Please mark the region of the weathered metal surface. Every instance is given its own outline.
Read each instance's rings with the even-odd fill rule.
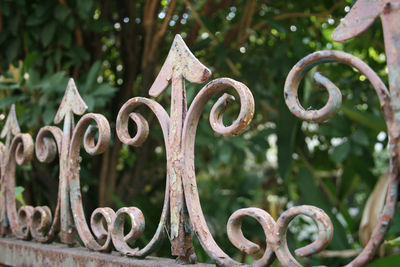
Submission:
[[[9,224],[7,216],[6,197],[6,188],[7,184],[5,180],[5,175],[7,171],[7,166],[6,166],[10,148],[12,137],[18,135],[20,131],[19,125],[16,116],[15,109],[15,105],[13,104],[10,109],[6,122],[1,132],[0,137],[6,139],[5,145],[0,142],[0,151],[1,155],[0,162],[0,219],[0,235],[6,234],[9,230],[8,226]]]
[[[167,182],[164,206],[159,227],[153,239],[157,243],[161,241],[160,235],[164,235],[166,218],[170,218],[170,226],[169,235],[172,246],[172,254],[177,256],[177,262],[192,263],[197,260],[192,246],[192,234],[190,229],[196,229],[197,219],[192,219],[193,211],[188,210],[189,204],[185,186],[187,178],[187,161],[194,157],[187,154],[185,149],[187,142],[185,133],[190,130],[190,134],[195,134],[195,127],[187,128],[193,121],[187,119],[195,114],[190,110],[195,109],[199,116],[206,100],[204,96],[204,88],[196,97],[188,112],[186,103],[185,80],[195,83],[203,83],[212,73],[196,59],[178,34],[175,38],[167,58],[158,76],[149,91],[150,95],[156,97],[162,93],[172,83],[171,104],[171,113],[170,117],[162,106],[152,100],[139,97],[129,100],[121,109],[117,118],[117,134],[123,143],[136,146],[141,144],[147,136],[148,127],[143,117],[133,112],[136,107],[143,104],[147,105],[156,115],[162,127],[167,154]],[[248,88],[241,84],[242,90],[247,92],[241,94],[241,100],[248,108],[240,113],[238,120],[242,126],[238,131],[242,130],[249,124],[254,112],[254,101]],[[222,124],[220,120],[223,110],[216,108],[226,104],[226,95],[218,100],[210,118],[219,118],[218,123]],[[135,137],[130,137],[128,131],[128,123],[129,118],[136,122],[138,131]],[[230,86],[224,85],[224,79],[212,81],[209,85],[219,85],[221,89],[225,89]],[[206,91],[210,96],[222,90],[216,92]],[[212,121],[213,128],[217,126],[217,121]],[[246,95],[246,99],[242,100],[242,95]],[[242,117],[247,118],[242,121]],[[194,184],[190,191],[194,189]],[[233,86],[237,85],[231,82]]]
[[[187,109],[185,83],[185,79],[193,83],[203,83],[210,77],[211,71],[198,61],[186,46],[181,37],[178,34],[175,38],[165,63],[162,68],[158,76],[149,91],[150,95],[155,97],[161,94],[171,82],[172,89],[171,94],[171,105],[170,124],[168,140],[169,152],[167,162],[167,173],[170,183],[170,220],[171,228],[169,237],[172,245],[172,255],[177,256],[179,261],[186,262],[195,262],[196,258],[192,244],[192,232],[186,230],[191,228],[189,225],[185,226],[186,207],[184,201],[182,181],[184,173],[184,160],[182,150],[183,123],[186,117]]]
[[[382,243],[392,221],[395,212],[398,195],[400,161],[399,159],[400,123],[400,29],[400,0],[389,1],[381,0],[358,0],[333,33],[332,38],[337,41],[344,41],[355,37],[367,29],[377,17],[381,17],[384,35],[385,48],[389,73],[389,81],[390,93],[380,78],[369,66],[359,59],[349,54],[338,51],[319,51],[305,57],[294,66],[287,77],[284,90],[284,95],[286,103],[292,113],[301,119],[318,122],[322,122],[328,120],[339,110],[341,102],[341,94],[339,89],[330,81],[318,73],[314,76],[315,80],[327,89],[329,96],[328,102],[323,108],[316,110],[305,110],[301,105],[298,98],[297,91],[300,83],[305,74],[312,68],[317,65],[328,62],[339,62],[353,67],[368,78],[377,93],[385,120],[389,138],[388,146],[390,157],[389,180],[385,204],[376,227],[373,232],[369,241],[360,254],[346,266],[364,266],[371,260]]]
[[[238,117],[230,126],[224,126],[222,116],[228,105],[236,99],[228,94],[222,94],[211,109],[210,124],[214,131],[223,135],[238,135],[249,125],[254,113],[254,99],[249,89],[243,84],[228,78],[215,79],[204,86],[196,96],[187,110],[184,79],[197,83],[203,82],[211,75],[210,71],[195,59],[178,34],[175,39],[167,59],[149,92],[153,96],[157,97],[165,90],[168,85],[172,84],[171,114],[170,118],[165,109],[153,100],[140,97],[133,98],[123,105],[117,117],[117,133],[120,140],[126,144],[136,146],[140,145],[145,141],[149,129],[145,119],[133,111],[141,105],[146,105],[154,112],[162,128],[167,155],[167,181],[165,201],[159,228],[154,237],[154,245],[162,240],[159,236],[166,230],[166,217],[170,217],[170,236],[173,255],[177,256],[178,262],[192,263],[195,259],[191,242],[191,232],[185,229],[193,229],[205,251],[212,258],[221,266],[234,266],[242,264],[229,257],[215,242],[205,220],[200,203],[196,181],[194,162],[194,145],[197,126],[205,106],[212,96],[218,95],[230,88],[234,89],[239,96],[240,110]],[[320,209],[309,206],[302,206],[290,209],[286,212],[275,222],[270,215],[261,209],[253,208],[239,210],[232,215],[228,223],[228,235],[231,242],[243,252],[251,254],[258,252],[260,248],[244,238],[240,228],[242,217],[247,216],[254,217],[263,226],[267,239],[268,247],[262,258],[254,262],[253,266],[263,266],[272,263],[276,255],[282,264],[292,266],[300,265],[288,250],[286,240],[286,232],[289,222],[297,215],[301,214],[312,217],[317,223],[319,230],[319,236],[317,240],[309,245],[296,251],[297,255],[306,256],[316,253],[326,247],[332,237],[333,232],[332,225],[327,215]],[[131,137],[128,131],[128,122],[130,118],[136,124],[138,129],[136,135]],[[120,252],[130,255],[138,256],[139,251],[126,247]],[[145,248],[140,251],[146,252]],[[146,255],[141,252],[140,256]]]
[[[55,243],[50,245],[7,238],[0,238],[0,264],[8,266],[29,266],[36,267],[55,266],[59,267],[82,266],[88,267],[92,266],[117,267],[160,267],[179,266],[173,259],[150,257],[143,259],[137,259],[130,257],[124,257],[115,252],[113,253],[105,253],[93,252],[81,247],[70,247],[64,244]],[[207,264],[197,264],[192,267],[210,267],[215,265]]]
[[[16,164],[20,165],[28,163],[31,159],[33,155],[33,142],[32,137],[28,134],[19,133],[19,129],[14,107],[12,107],[5,126],[7,134],[6,149],[6,157],[1,161],[4,162],[2,176],[2,181],[4,188],[5,209],[7,217],[3,220],[8,223],[2,225],[10,228],[11,232],[17,237],[23,239],[29,239],[29,232],[31,217],[33,213],[33,206],[23,206],[18,211],[14,194],[15,186],[15,176]],[[16,134],[11,141],[11,133]]]
[[[168,114],[162,106],[154,100],[141,97],[136,97],[127,101],[121,108],[117,117],[117,121],[116,125],[118,138],[124,143],[133,146],[140,146],[147,138],[149,129],[147,121],[140,114],[132,112],[138,107],[142,105],[146,106],[154,113],[160,124],[163,134],[167,158],[170,152],[168,145],[168,139],[170,120]],[[170,199],[169,190],[170,186],[168,174],[166,177],[166,184],[164,202],[159,223],[156,232],[150,242],[143,249],[132,248],[128,245],[121,234],[115,236],[113,240],[114,245],[122,254],[138,257],[144,257],[152,253],[160,246],[166,235],[167,221],[169,217]],[[131,137],[128,131],[128,124],[130,118],[137,124],[137,132],[135,136]]]
[[[263,228],[267,240],[267,247],[262,258],[253,263],[254,266],[265,266],[270,264],[274,259],[274,252],[282,266],[300,266],[289,250],[287,243],[286,234],[287,228],[291,220],[298,215],[304,215],[313,218],[317,224],[318,228],[318,238],[312,243],[295,251],[296,255],[302,257],[308,256],[319,252],[325,248],[331,240],[333,235],[333,226],[328,216],[322,210],[315,207],[303,206],[293,207],[282,213],[278,220],[275,222],[271,215],[263,210],[256,208],[241,209],[232,214],[228,221],[227,230],[228,236],[230,240],[238,249],[247,254],[253,254],[260,251],[260,247],[245,238],[241,230],[242,222],[243,217],[248,216],[252,217],[258,221]]]
[[[60,212],[61,234],[61,242],[71,244],[74,242],[74,235],[73,220],[71,212],[69,191],[68,184],[68,176],[69,162],[72,158],[69,156],[69,152],[72,134],[74,130],[74,114],[81,115],[86,111],[87,107],[80,96],[75,85],[74,81],[70,79],[65,93],[54,119],[54,123],[58,124],[64,120],[63,129],[63,134],[61,143],[60,160],[60,177],[59,196]]]
[[[221,95],[211,109],[209,120],[213,130],[222,135],[238,135],[246,129],[254,116],[254,98],[246,85],[228,78],[214,79],[203,87],[188,107],[186,99],[185,80],[194,83],[204,83],[211,75],[210,70],[197,60],[177,34],[161,71],[150,88],[149,95],[158,97],[171,84],[171,113],[167,113],[166,109],[154,100],[142,97],[136,97],[129,100],[121,107],[116,120],[116,132],[120,141],[131,146],[140,146],[147,138],[150,126],[143,116],[135,112],[139,106],[147,106],[155,115],[161,127],[165,144],[167,170],[164,202],[158,227],[151,241],[142,248],[133,247],[134,241],[140,237],[145,227],[145,219],[138,207],[123,207],[116,211],[106,207],[98,208],[91,214],[89,226],[84,213],[80,184],[80,152],[82,144],[87,153],[93,155],[102,153],[107,149],[111,134],[109,123],[103,115],[91,113],[85,114],[87,108],[71,78],[54,121],[59,124],[64,119],[63,129],[53,126],[42,127],[36,137],[36,157],[43,162],[51,162],[58,154],[60,171],[57,204],[53,215],[49,207],[22,206],[18,210],[14,194],[16,164],[28,163],[33,155],[33,141],[30,135],[20,133],[13,105],[6,123],[1,133],[1,138],[6,138],[5,145],[0,142],[0,234],[13,236],[19,239],[33,239],[42,243],[51,242],[59,233],[61,242],[71,246],[76,245],[76,233],[86,248],[99,252],[91,252],[82,248],[68,248],[64,245],[50,245],[0,238],[0,263],[12,265],[30,265],[33,259],[38,266],[49,265],[65,266],[69,265],[170,266],[174,263],[195,263],[197,259],[193,248],[192,237],[194,232],[205,252],[220,266],[238,266],[243,264],[229,257],[216,243],[207,225],[201,206],[197,186],[194,162],[194,148],[197,126],[205,105],[214,95]],[[327,104],[319,110],[305,110],[299,102],[297,92],[300,83],[306,72],[316,65],[328,62],[340,62],[356,68],[370,80],[379,98],[388,130],[389,139],[390,167],[389,187],[383,212],[369,242],[359,255],[348,266],[363,266],[369,262],[382,242],[393,218],[398,194],[399,170],[400,106],[399,33],[399,0],[388,2],[383,1],[359,0],[332,36],[342,41],[353,37],[365,30],[380,15],[383,22],[386,52],[388,61],[390,92],[375,72],[361,60],[347,53],[336,51],[320,51],[303,58],[293,67],[286,80],[284,92],[286,102],[292,113],[302,119],[318,122],[327,121],[340,109],[342,98],[339,88],[320,73],[315,74],[314,79],[328,90],[329,97]],[[314,219],[318,228],[318,238],[310,244],[294,251],[297,256],[306,257],[319,252],[325,248],[332,239],[333,231],[332,223],[324,211],[312,206],[299,206],[288,209],[276,221],[265,211],[254,207],[237,210],[229,219],[227,226],[228,239],[242,252],[250,255],[259,252],[260,247],[245,238],[241,230],[243,217],[250,216],[257,220],[264,230],[267,246],[262,257],[254,261],[252,266],[268,266],[277,258],[283,266],[301,266],[288,249],[286,233],[290,221],[297,215],[304,215]],[[230,88],[235,90],[240,102],[240,111],[234,122],[226,127],[223,123],[223,115],[228,105],[236,100],[232,95],[222,93]],[[167,234],[170,239],[172,255],[176,257],[175,261],[163,259],[132,259],[131,257],[144,258],[158,249]],[[127,129],[130,120],[136,124],[138,132],[132,137]],[[124,227],[127,216],[131,222],[131,229],[125,231]],[[114,254],[97,253],[113,251],[129,257],[119,257]],[[74,115],[83,115],[75,126]]]

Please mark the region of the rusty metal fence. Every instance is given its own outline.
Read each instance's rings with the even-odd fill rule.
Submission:
[[[154,113],[161,127],[166,148],[167,166],[165,197],[158,228],[150,242],[142,248],[132,247],[133,242],[141,236],[145,227],[145,218],[138,207],[125,207],[115,211],[107,207],[94,209],[88,225],[84,212],[80,182],[81,145],[91,155],[100,154],[107,148],[111,135],[109,122],[102,114],[86,113],[87,108],[71,78],[68,84],[62,102],[54,118],[54,124],[64,123],[62,129],[56,126],[45,126],[37,133],[35,143],[31,135],[20,132],[14,107],[12,105],[0,137],[5,139],[5,143],[0,143],[0,235],[0,263],[8,265],[41,265],[169,266],[177,263],[192,264],[197,262],[192,240],[194,233],[204,250],[218,265],[225,266],[243,265],[229,257],[215,242],[205,220],[199,198],[194,165],[194,146],[197,126],[204,107],[211,97],[233,87],[239,96],[240,111],[238,116],[230,126],[224,126],[222,117],[227,105],[235,99],[230,94],[223,94],[212,107],[209,119],[214,132],[224,135],[239,135],[250,123],[254,114],[254,101],[251,91],[243,83],[227,78],[215,79],[204,86],[187,108],[184,80],[194,83],[204,83],[212,73],[194,57],[179,35],[177,34],[161,71],[149,91],[150,96],[157,97],[171,84],[172,88],[170,113],[152,98],[136,97],[129,100],[122,106],[116,119],[116,134],[122,143],[132,146],[140,146],[147,138],[149,127],[144,117],[136,112],[139,106],[146,106]],[[317,72],[313,78],[329,92],[329,99],[325,106],[318,110],[304,110],[297,97],[298,87],[306,72],[316,65],[327,62],[339,62],[352,66],[367,77],[378,94],[388,131],[390,160],[390,179],[384,208],[370,240],[362,251],[348,266],[364,266],[370,261],[383,241],[394,215],[398,192],[399,175],[400,101],[400,58],[399,53],[400,37],[400,1],[378,1],[358,0],[333,34],[333,40],[344,41],[361,33],[380,15],[383,25],[388,66],[390,91],[372,69],[361,60],[347,53],[329,50],[316,52],[303,58],[292,68],[285,83],[284,96],[290,111],[299,118],[310,121],[322,122],[332,117],[341,105],[341,91],[329,80]],[[253,262],[253,266],[269,266],[276,258],[283,266],[301,266],[288,249],[286,233],[290,221],[297,215],[303,215],[313,218],[318,228],[318,237],[314,242],[295,251],[296,256],[306,257],[321,251],[328,245],[333,235],[332,223],[324,211],[316,207],[304,205],[290,208],[275,221],[266,211],[256,208],[244,208],[233,213],[227,222],[227,235],[232,244],[241,251],[248,254],[259,252],[261,248],[244,237],[241,229],[243,217],[249,216],[258,221],[265,233],[267,246],[261,258]],[[22,206],[18,208],[14,195],[16,166],[28,163],[34,155],[42,162],[50,162],[57,157],[59,161],[59,182],[57,206],[53,212],[46,206]],[[166,236],[167,226],[172,254],[177,260],[159,259],[147,256],[156,251]],[[137,133],[132,137],[127,129],[130,119],[137,125]],[[86,248],[74,248],[77,235]],[[127,217],[131,222],[131,229],[124,229]],[[61,244],[49,244],[58,236]],[[75,125],[75,115],[81,116]]]

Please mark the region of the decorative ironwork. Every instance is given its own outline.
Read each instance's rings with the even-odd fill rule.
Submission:
[[[124,255],[143,258],[157,250],[169,231],[172,255],[176,256],[179,263],[196,263],[196,257],[192,242],[193,233],[197,236],[205,252],[220,266],[234,266],[242,264],[229,257],[216,243],[211,234],[202,211],[198,191],[194,163],[194,146],[197,127],[203,109],[212,96],[222,93],[232,87],[239,96],[240,113],[230,126],[223,125],[223,115],[228,105],[236,99],[227,93],[219,97],[210,112],[210,125],[215,132],[224,135],[239,135],[250,123],[254,113],[254,100],[249,88],[240,82],[227,78],[215,79],[205,85],[195,97],[188,108],[186,99],[185,80],[194,83],[204,83],[211,75],[211,71],[195,58],[181,38],[177,35],[161,70],[149,91],[150,96],[158,97],[171,85],[171,110],[170,114],[155,100],[143,97],[135,97],[129,100],[121,107],[116,120],[116,134],[122,143],[132,146],[140,146],[147,138],[150,126],[143,116],[135,112],[139,106],[147,106],[155,115],[161,127],[165,144],[167,166],[165,196],[159,224],[151,241],[142,249],[131,247],[144,231],[145,221],[143,214],[137,207],[125,207],[115,211],[108,207],[98,208],[91,214],[89,227],[85,217],[80,186],[80,150],[82,142],[86,152],[92,155],[104,152],[108,145],[111,133],[109,123],[103,115],[92,113],[85,114],[87,108],[71,78],[61,104],[55,116],[54,123],[64,122],[63,129],[53,126],[42,127],[36,137],[36,157],[43,162],[51,162],[58,153],[59,163],[59,183],[57,204],[53,214],[48,206],[23,206],[17,211],[14,193],[16,164],[26,164],[33,156],[33,140],[29,134],[20,133],[13,105],[0,136],[7,139],[4,145],[0,143],[0,235],[13,235],[20,239],[33,239],[39,242],[51,242],[60,232],[60,242],[70,245],[76,244],[76,232],[86,248],[101,252],[108,252],[114,249]],[[334,39],[341,41],[351,38],[367,28],[379,14],[383,22],[386,50],[388,60],[390,92],[371,68],[359,59],[346,53],[337,51],[320,51],[303,58],[291,70],[286,81],[284,93],[286,102],[292,113],[302,119],[318,122],[322,122],[332,117],[341,105],[341,92],[335,85],[319,73],[314,76],[315,80],[326,88],[329,94],[328,103],[319,110],[304,110],[297,97],[298,86],[305,73],[313,67],[324,62],[341,62],[356,68],[370,80],[378,95],[386,121],[389,135],[390,165],[390,180],[385,207],[371,239],[360,255],[351,262],[348,266],[361,266],[368,263],[381,243],[392,220],[398,193],[400,120],[400,90],[395,86],[400,84],[398,46],[400,33],[398,12],[400,5],[400,0],[390,2],[359,0],[333,34]],[[318,228],[318,237],[314,242],[295,251],[296,256],[306,257],[323,250],[332,239],[333,226],[325,212],[316,207],[304,205],[287,209],[276,221],[266,211],[256,208],[241,209],[233,213],[227,222],[227,235],[232,244],[244,253],[251,254],[259,252],[261,248],[245,238],[241,230],[243,217],[248,216],[258,221],[264,230],[267,246],[262,257],[253,262],[252,266],[268,266],[277,258],[283,266],[301,266],[288,249],[286,234],[289,223],[296,215],[304,215],[314,219]],[[137,132],[132,137],[127,129],[130,119],[136,124]],[[127,235],[124,228],[126,216],[131,219],[131,227]],[[74,115],[82,115],[75,127]]]
[[[211,74],[191,53],[179,35],[177,35],[165,62],[159,74],[149,91],[150,96],[158,97],[171,83],[172,87],[171,100],[171,118],[162,106],[153,100],[141,97],[136,97],[129,100],[122,107],[117,118],[117,133],[119,138],[123,143],[134,146],[142,145],[147,136],[149,127],[143,116],[134,112],[136,108],[142,105],[148,106],[157,117],[163,131],[167,158],[167,166],[166,189],[164,205],[159,226],[151,242],[142,250],[132,249],[125,245],[120,251],[125,254],[142,257],[146,255],[161,241],[168,217],[171,226],[170,235],[173,255],[177,256],[178,261],[191,263],[195,261],[195,257],[191,240],[192,234],[186,229],[193,229],[206,253],[220,265],[224,266],[243,265],[231,258],[216,244],[206,223],[199,200],[194,164],[194,144],[197,125],[204,107],[207,102],[212,96],[220,93],[230,87],[234,88],[240,97],[240,113],[231,126],[224,126],[222,120],[223,113],[230,102],[234,100],[233,96],[224,93],[211,108],[210,123],[214,131],[223,135],[237,135],[247,127],[253,117],[254,109],[254,99],[249,89],[241,83],[227,78],[216,79],[204,86],[196,96],[187,110],[184,79],[194,83],[204,82]],[[269,265],[274,259],[274,255],[285,265],[298,264],[288,249],[286,241],[286,232],[288,224],[295,216],[300,214],[309,216],[317,222],[319,231],[318,239],[311,244],[296,251],[297,255],[306,256],[319,252],[327,246],[332,237],[333,229],[330,219],[322,210],[309,206],[293,207],[281,215],[277,222],[266,212],[257,208],[250,208],[239,210],[230,217],[227,227],[228,236],[232,243],[244,253],[253,254],[260,251],[260,247],[244,238],[241,229],[241,221],[244,216],[254,217],[262,226],[265,232],[268,246],[262,258],[252,264],[256,266]],[[135,136],[131,137],[128,131],[128,122],[130,118],[135,122],[138,130]],[[121,235],[118,241],[123,240]]]
[[[387,62],[389,73],[389,83],[390,93],[380,78],[368,65],[358,58],[344,52],[328,50],[313,53],[300,60],[292,69],[287,76],[284,91],[286,103],[292,113],[302,119],[317,122],[322,122],[332,117],[339,110],[341,103],[341,92],[330,80],[318,73],[314,74],[314,79],[328,91],[329,98],[324,107],[318,110],[305,110],[299,102],[297,92],[300,81],[309,70],[317,65],[328,62],[336,62],[343,63],[355,68],[369,79],[378,96],[387,128],[389,140],[388,146],[390,157],[389,180],[386,197],[386,201],[377,225],[374,230],[369,241],[359,255],[346,266],[364,266],[371,260],[382,243],[393,219],[398,195],[399,177],[400,106],[400,56],[399,51],[400,37],[400,0],[389,1],[377,0],[358,0],[333,33],[332,38],[336,41],[342,42],[357,36],[367,29],[375,20],[379,16],[382,22]]]

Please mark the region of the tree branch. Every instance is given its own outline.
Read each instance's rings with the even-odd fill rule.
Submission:
[[[343,0],[336,2],[331,8],[323,12],[317,13],[310,13],[296,12],[280,14],[273,17],[276,20],[281,20],[289,18],[309,17],[315,17],[324,18],[330,15],[334,11],[342,5],[345,1]]]

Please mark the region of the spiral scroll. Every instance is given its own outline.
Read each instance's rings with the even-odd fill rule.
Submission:
[[[254,99],[249,89],[242,83],[226,78],[212,80],[203,88],[195,98],[188,111],[183,130],[183,138],[185,166],[184,192],[190,218],[195,232],[199,239],[202,246],[209,256],[213,258],[219,265],[226,266],[243,265],[229,257],[215,242],[208,228],[203,215],[198,194],[194,169],[194,143],[197,126],[204,106],[211,97],[231,87],[239,94],[240,108],[239,114],[235,121],[229,126],[224,126],[222,117],[226,107],[235,99],[231,95],[223,94],[212,107],[210,115],[210,123],[214,131],[223,135],[236,135],[243,131],[249,124],[254,114]],[[303,206],[290,209],[280,217],[276,223],[267,212],[257,208],[242,209],[235,212],[230,218],[227,225],[228,237],[233,244],[244,253],[253,254],[260,250],[259,246],[246,239],[241,231],[241,223],[244,216],[254,217],[263,227],[266,237],[267,247],[262,257],[254,262],[251,266],[266,266],[273,262],[276,255],[283,264],[289,263],[293,266],[300,266],[287,248],[286,239],[286,232],[288,224],[293,217],[299,214],[303,214],[311,217],[318,223],[319,237],[315,242],[297,251],[299,255],[306,256],[316,253],[326,247],[332,237],[332,224],[328,217],[322,210],[308,206]]]
[[[110,138],[110,127],[108,121],[103,115],[90,113],[81,117],[74,130],[71,140],[71,145],[69,149],[69,153],[70,161],[68,167],[71,175],[69,179],[71,206],[74,217],[75,225],[81,239],[87,248],[98,251],[109,251],[111,248],[110,238],[108,228],[106,232],[99,225],[98,221],[102,219],[98,216],[104,216],[108,225],[110,225],[113,212],[109,211],[111,209],[103,208],[95,210],[94,214],[91,220],[92,224],[92,228],[96,238],[92,234],[86,221],[82,201],[79,172],[80,170],[80,149],[82,141],[86,152],[92,155],[103,153],[107,148]],[[98,134],[98,138],[96,143],[94,131],[95,127],[89,126],[93,120],[96,124]],[[104,244],[98,243],[105,240]],[[106,234],[106,239],[104,236]]]
[[[144,257],[155,251],[160,245],[165,236],[166,221],[168,216],[169,206],[169,178],[167,175],[164,202],[160,220],[156,232],[150,242],[142,249],[132,248],[126,243],[130,240],[136,240],[144,230],[144,219],[143,215],[139,209],[133,207],[120,209],[116,214],[113,226],[112,233],[113,243],[117,250],[124,254],[137,257]],[[117,134],[122,143],[133,146],[140,146],[147,138],[149,129],[148,124],[142,115],[133,112],[135,109],[142,105],[146,106],[154,113],[160,124],[163,134],[165,144],[168,144],[168,136],[170,119],[164,108],[159,104],[153,100],[141,97],[136,97],[127,101],[121,108],[118,114],[116,122],[117,128]],[[123,233],[123,223],[127,215],[130,217],[133,227],[126,237]],[[128,130],[128,125],[129,119],[136,123],[137,129],[135,137],[131,137]],[[166,145],[166,153],[168,158],[169,150],[168,145]]]
[[[368,65],[358,58],[350,54],[344,52],[331,50],[326,50],[313,53],[305,57],[301,60],[292,68],[287,77],[284,88],[284,94],[286,103],[290,111],[299,118],[305,120],[318,122],[322,122],[332,117],[339,110],[341,103],[341,94],[339,89],[331,82],[319,73],[315,74],[314,79],[326,88],[329,94],[329,98],[328,101],[324,107],[318,110],[305,110],[301,105],[299,101],[297,92],[300,83],[305,74],[312,68],[320,64],[328,62],[337,62],[345,64],[355,68],[367,77],[373,86],[379,98],[384,115],[387,118],[391,118],[392,114],[389,99],[390,95],[385,85],[379,77]]]
[[[54,218],[52,218],[52,214],[49,207],[45,206],[40,206],[33,209],[30,228],[32,237],[39,242],[51,242],[60,229],[60,195],[58,195],[57,202],[54,214]],[[37,159],[42,162],[51,162],[55,157],[57,153],[60,157],[62,137],[63,133],[58,127],[52,126],[48,126],[41,128],[36,138],[35,150]],[[59,194],[60,190],[58,190]]]
[[[399,131],[394,118],[395,111],[394,111],[390,95],[385,85],[379,77],[368,65],[358,58],[344,52],[330,51],[321,51],[310,54],[299,61],[288,74],[285,84],[284,93],[286,103],[291,112],[301,119],[318,122],[322,122],[332,117],[340,108],[341,96],[339,89],[331,82],[326,78],[319,74],[314,78],[328,90],[329,96],[328,103],[322,108],[318,110],[305,110],[301,105],[298,99],[297,91],[300,83],[306,72],[317,65],[328,62],[337,62],[345,64],[355,68],[368,78],[377,93],[385,120],[388,131],[389,140],[390,166],[398,166],[400,161],[399,156],[399,149],[397,143]],[[369,241],[360,254],[346,266],[363,266],[371,260],[382,242],[387,231],[393,219],[398,193],[398,178],[399,172],[398,168],[390,167],[389,181],[385,205],[382,213]],[[298,252],[303,254],[303,251]]]
[[[182,143],[183,143],[185,165],[185,175],[183,184],[185,197],[189,215],[194,231],[198,237],[201,244],[206,253],[216,261],[219,265],[233,265],[237,263],[222,251],[213,238],[208,228],[201,208],[196,181],[194,163],[194,145],[197,126],[203,109],[208,101],[212,96],[221,92],[231,87],[238,93],[240,102],[240,109],[239,114],[235,121],[229,126],[223,125],[222,116],[227,104],[234,98],[226,93],[219,98],[212,108],[210,115],[210,122],[213,129],[218,133],[225,135],[236,135],[243,131],[249,124],[254,114],[254,100],[250,91],[244,84],[228,78],[220,78],[210,82],[201,89],[194,99],[188,111],[184,122]]]
[[[324,211],[312,206],[303,205],[303,206],[292,207],[283,213],[276,222],[268,213],[263,210],[256,208],[241,209],[232,214],[227,225],[227,231],[230,241],[240,250],[245,253],[250,254],[256,253],[260,250],[259,246],[251,242],[244,237],[241,230],[242,220],[245,216],[249,216],[257,220],[261,225],[264,231],[266,238],[267,247],[262,258],[252,263],[253,266],[267,266],[273,262],[274,251],[282,266],[301,266],[292,255],[288,248],[286,234],[289,223],[296,215],[303,215],[311,217],[317,223],[318,229],[318,238],[313,243],[298,249],[295,252],[297,256],[305,257],[317,253],[325,248],[331,240],[333,235],[333,226],[329,218]]]
[[[6,196],[7,216],[13,233],[17,238],[24,239],[28,239],[30,236],[30,222],[33,212],[33,207],[29,206],[22,206],[17,213],[16,204],[14,193],[15,183],[15,176],[16,164],[20,165],[29,163],[33,156],[33,142],[32,137],[28,134],[17,134],[13,139],[11,143],[9,152],[5,166],[4,181],[6,189]]]
[[[138,239],[144,230],[144,217],[140,210],[134,207],[122,208],[115,213],[111,208],[98,208],[92,213],[90,222],[92,234],[86,222],[85,215],[83,209],[79,178],[79,153],[82,140],[85,150],[90,154],[98,154],[104,152],[108,144],[110,137],[110,129],[109,124],[104,116],[97,114],[85,114],[79,121],[73,133],[69,155],[74,160],[70,162],[69,169],[71,173],[70,186],[70,193],[72,210],[74,215],[75,224],[81,239],[87,248],[98,251],[110,251],[113,244],[116,249],[122,253],[139,257],[143,257],[154,251],[159,239],[163,237],[163,225],[148,246],[141,250],[131,248],[127,243]],[[130,113],[135,105],[128,101],[119,113],[123,120],[118,119],[116,124],[126,130],[119,132],[121,140],[125,140],[126,143],[137,145],[143,141],[147,135],[148,129],[147,123],[141,115]],[[138,132],[136,138],[130,138],[127,128],[124,123],[125,116],[124,107],[128,113],[127,116],[135,121],[138,125]],[[132,227],[127,235],[124,235],[124,221],[126,216],[130,217]],[[168,117],[164,117],[166,113],[155,112],[157,116],[163,119],[162,127],[168,127]],[[92,120],[96,123],[96,127],[89,125]],[[97,128],[98,137],[97,141],[95,140],[96,132]],[[152,100],[143,100],[143,102],[150,103]],[[133,103],[139,103],[140,101],[134,100]]]

